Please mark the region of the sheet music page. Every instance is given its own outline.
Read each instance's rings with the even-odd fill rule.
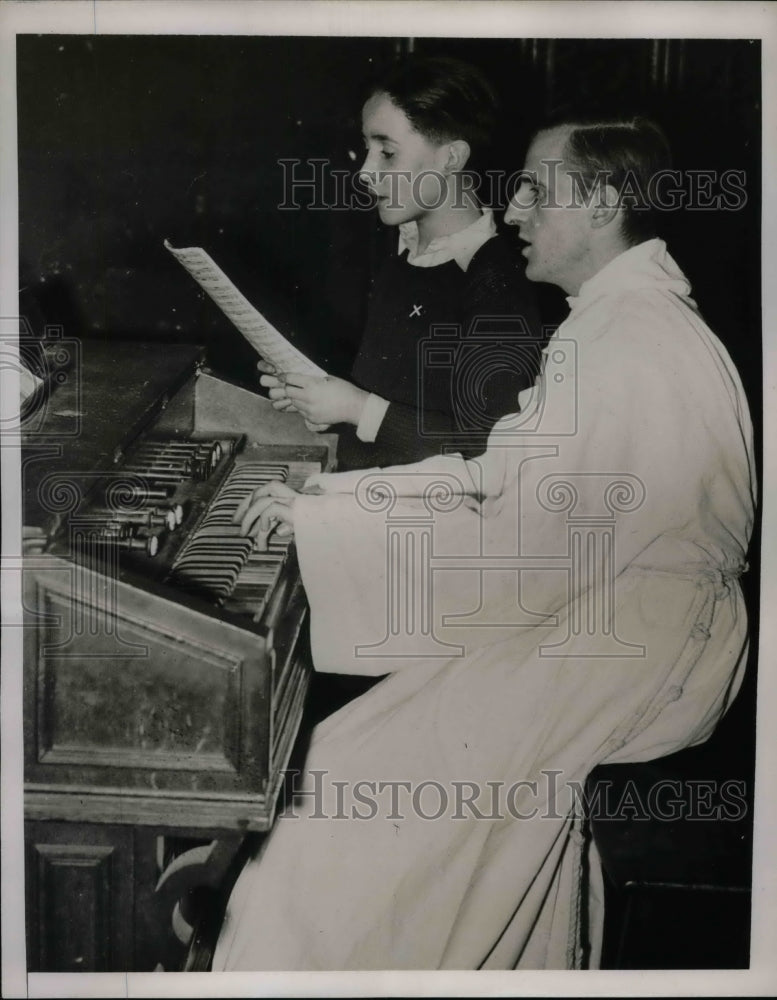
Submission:
[[[272,364],[282,373],[296,372],[323,377],[327,374],[309,359],[276,330],[245,297],[205,251],[200,247],[175,248],[166,239],[163,244],[209,295],[261,356]]]

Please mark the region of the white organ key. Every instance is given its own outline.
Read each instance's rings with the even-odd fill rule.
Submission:
[[[220,599],[231,598],[230,602],[242,610],[249,610],[260,602],[275,580],[288,546],[289,539],[280,539],[282,544],[271,545],[271,552],[253,552],[254,540],[242,534],[240,525],[233,522],[233,516],[241,502],[256,489],[273,481],[287,481],[289,473],[288,466],[274,463],[246,462],[234,467],[209,507],[196,530],[180,552],[173,566],[173,573],[176,579],[212,594]]]

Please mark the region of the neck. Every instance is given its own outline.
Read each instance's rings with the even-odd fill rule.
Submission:
[[[434,239],[454,234],[466,228],[481,217],[481,209],[473,197],[468,192],[461,196],[452,188],[444,203],[417,220],[418,232],[418,252],[423,252]]]
[[[598,273],[608,264],[626,250],[629,249],[629,245],[619,239],[615,241],[602,242],[591,247],[585,259],[576,273],[570,276],[563,289],[569,296],[577,296],[583,284]]]

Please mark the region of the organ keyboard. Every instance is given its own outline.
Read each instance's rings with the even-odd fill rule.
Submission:
[[[270,828],[288,759],[299,727],[310,672],[305,626],[307,612],[293,542],[271,536],[268,552],[257,552],[230,519],[241,499],[260,484],[278,477],[299,488],[310,473],[331,467],[335,438],[309,432],[297,415],[278,414],[265,399],[205,370],[201,350],[187,345],[143,345],[85,341],[72,347],[77,361],[39,405],[23,437],[25,661],[24,666],[25,795],[29,968],[38,970],[153,969],[149,956],[158,944],[154,890],[189,838],[215,842]],[[63,945],[61,924],[52,932],[45,911],[69,901],[82,896],[70,918],[75,929]],[[114,913],[104,930],[99,914]]]

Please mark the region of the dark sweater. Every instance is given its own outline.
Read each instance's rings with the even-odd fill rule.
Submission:
[[[342,470],[411,463],[441,452],[461,451],[468,458],[484,452],[490,428],[503,415],[518,410],[517,393],[533,384],[539,369],[542,341],[541,327],[533,289],[524,275],[524,261],[505,235],[496,235],[478,249],[465,273],[454,260],[432,267],[418,267],[408,263],[406,253],[391,258],[381,270],[372,292],[364,336],[351,373],[354,384],[391,401],[374,443],[360,442],[352,425],[339,425],[338,467]]]

